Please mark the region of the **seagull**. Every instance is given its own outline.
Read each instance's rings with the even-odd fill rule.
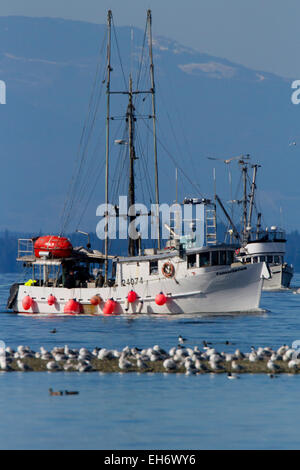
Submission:
[[[250,157],[250,155],[248,154],[244,155],[240,155],[228,158],[228,159],[217,158],[213,157],[207,157],[208,159],[213,160],[223,161],[225,164],[229,164],[230,162],[234,160],[249,159]]]
[[[50,333],[55,334],[57,331],[55,327],[54,329],[50,331]]]
[[[28,371],[32,371],[32,370],[26,363],[22,363],[19,359],[17,362],[17,364],[19,369],[26,372]]]
[[[267,363],[267,368],[273,372],[275,372],[280,369],[278,365],[273,362],[274,361],[269,360]]]
[[[293,141],[289,143],[289,146],[296,146],[297,145],[296,141]]]
[[[166,370],[173,370],[177,369],[177,367],[176,363],[173,359],[170,358],[165,360],[164,359],[163,366]]]

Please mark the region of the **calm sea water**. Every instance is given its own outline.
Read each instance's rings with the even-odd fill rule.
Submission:
[[[210,375],[195,376],[156,374],[110,374],[88,373],[0,373],[0,449],[242,449],[300,449],[300,402],[299,398],[300,376],[282,375],[272,380],[266,375],[242,375],[239,380],[229,381],[225,375]],[[48,348],[67,344],[72,347],[101,347],[121,349],[125,346],[149,347],[158,344],[165,349],[176,345],[179,333],[186,338],[189,345],[202,345],[203,340],[212,342],[218,351],[250,350],[251,345],[277,347],[300,339],[300,296],[291,292],[263,293],[261,305],[268,312],[260,315],[209,317],[129,317],[45,318],[17,316],[6,312],[6,301],[10,282],[15,281],[15,275],[0,275],[0,339],[12,347],[22,344],[37,350],[42,345]],[[48,387],[58,390],[72,389],[81,392],[76,396],[49,397]],[[300,286],[300,274],[294,276],[293,286]],[[55,326],[57,334],[49,333]]]

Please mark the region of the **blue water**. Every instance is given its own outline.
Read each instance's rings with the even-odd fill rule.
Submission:
[[[299,423],[300,409],[299,391],[300,376],[282,375],[273,379],[266,375],[241,375],[239,380],[229,381],[225,375],[208,375],[194,376],[158,374],[36,373],[0,373],[0,449],[242,449],[296,449],[300,447]],[[257,315],[210,317],[148,317],[130,318],[126,317],[48,318],[27,317],[6,313],[5,307],[9,283],[15,279],[13,275],[0,275],[0,306],[1,310],[0,339],[13,348],[22,343],[36,350],[42,345],[48,348],[67,344],[73,347],[101,347],[122,349],[125,345],[146,347],[158,344],[166,349],[176,344],[179,333],[187,338],[189,346],[202,345],[203,340],[212,342],[218,351],[250,350],[251,345],[277,347],[300,339],[300,296],[291,292],[263,293],[261,305],[268,313]],[[80,395],[52,397],[47,393],[50,386],[55,390],[78,390]],[[300,275],[296,275],[292,284],[300,287]],[[49,333],[55,326],[57,334]]]

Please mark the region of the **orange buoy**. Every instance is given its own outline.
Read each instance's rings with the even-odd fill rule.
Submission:
[[[35,241],[34,246],[34,252],[36,257],[41,257],[44,253],[48,253],[53,258],[62,258],[69,257],[72,253],[73,248],[71,243],[68,238],[52,235],[49,235],[40,237]]]
[[[49,306],[51,306],[55,304],[57,300],[56,297],[51,294],[50,294],[47,301]]]
[[[104,306],[103,310],[103,314],[108,315],[112,314],[114,311],[117,304],[113,299],[112,297],[111,299],[107,300]]]
[[[24,310],[28,310],[32,307],[33,303],[33,299],[28,295],[24,297],[22,301],[22,305],[24,309]]]
[[[166,303],[167,299],[167,298],[161,291],[160,293],[156,295],[155,299],[155,303],[160,306],[164,305]]]
[[[129,303],[132,303],[136,301],[137,297],[137,295],[135,291],[132,290],[128,293],[127,298]]]
[[[70,299],[66,304],[64,307],[64,313],[73,315],[78,314],[81,312],[81,307],[80,303],[75,300],[77,299]]]
[[[90,303],[95,306],[99,305],[101,301],[102,300],[100,296],[96,295],[94,296],[90,299]]]

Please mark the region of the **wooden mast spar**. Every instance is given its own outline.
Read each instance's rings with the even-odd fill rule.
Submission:
[[[136,158],[134,142],[134,134],[135,128],[134,124],[136,119],[133,101],[133,96],[137,94],[145,94],[150,93],[152,96],[152,113],[153,129],[154,156],[155,178],[156,225],[157,229],[158,250],[161,246],[160,235],[159,204],[158,170],[157,153],[156,120],[155,90],[152,44],[152,22],[151,9],[147,13],[147,24],[149,48],[150,66],[151,89],[143,91],[138,90],[133,91],[132,76],[129,77],[129,91],[111,91],[110,86],[111,58],[111,31],[112,13],[109,9],[107,18],[108,32],[107,57],[107,84],[106,88],[107,100],[106,135],[106,163],[105,202],[108,206],[109,200],[109,144],[110,134],[109,129],[110,119],[110,95],[115,94],[128,94],[129,100],[126,115],[126,120],[128,124],[129,169],[129,208],[131,208],[129,215],[129,219],[130,223],[135,222],[136,214],[132,207],[135,203],[135,189],[134,166],[134,162]],[[107,222],[105,228],[105,281],[107,281],[108,269],[108,212],[107,215]],[[136,256],[138,242],[129,236],[128,247],[128,252],[129,256]]]
[[[106,159],[105,182],[105,195],[106,213],[105,236],[105,276],[104,274],[105,283],[107,282],[108,274],[108,218],[109,188],[108,184],[109,176],[109,147],[110,129],[109,125],[110,121],[110,84],[111,62],[111,29],[112,13],[109,9],[107,19],[108,36],[107,49],[107,84],[106,91],[107,103],[106,126]]]

